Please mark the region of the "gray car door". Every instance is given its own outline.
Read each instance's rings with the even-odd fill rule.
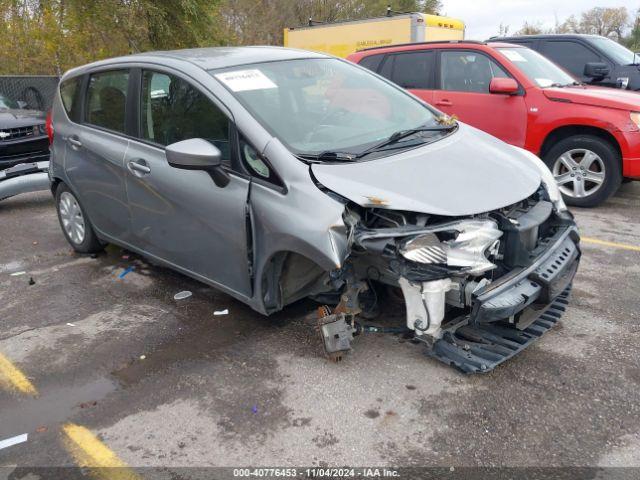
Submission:
[[[128,91],[129,70],[121,69],[93,73],[88,76],[81,117],[81,125],[64,122],[57,129],[56,135],[62,135],[66,143],[65,170],[71,183],[71,187],[79,197],[93,225],[99,233],[125,241],[129,241],[130,233],[129,214],[125,190],[125,176],[124,159],[129,140],[123,135],[126,130],[126,107]]]
[[[249,180],[247,176],[231,174],[230,184],[223,188],[217,187],[207,172],[173,168],[166,161],[164,146],[191,138],[204,138],[218,147],[222,153],[223,163],[230,168],[231,156],[236,152],[232,145],[232,124],[222,105],[216,103],[213,98],[184,78],[172,73],[142,69],[140,87],[140,141],[132,140],[125,159],[127,168],[126,183],[133,233],[133,245],[146,253],[163,260],[191,275],[247,297],[251,292],[247,247],[246,220]]]

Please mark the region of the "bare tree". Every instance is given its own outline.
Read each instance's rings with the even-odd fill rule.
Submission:
[[[629,17],[626,7],[612,8],[608,8],[596,7],[582,13],[579,24],[580,28],[580,33],[594,34],[613,38],[620,41],[624,37],[624,32],[628,25]]]

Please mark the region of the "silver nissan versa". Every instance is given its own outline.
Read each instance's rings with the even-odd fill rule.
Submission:
[[[201,49],[147,53],[101,61],[69,71],[63,77],[53,107],[53,137],[50,179],[64,236],[78,253],[97,252],[107,243],[117,244],[226,292],[263,314],[270,314],[302,298],[335,299],[332,307],[319,308],[318,327],[327,355],[336,359],[351,348],[354,335],[364,332],[401,332],[413,336],[428,354],[466,372],[485,372],[524,349],[560,320],[580,258],[579,236],[571,214],[566,210],[552,176],[538,158],[446,116],[381,77],[345,61],[311,52],[269,47]],[[394,295],[404,299],[407,325],[378,327],[360,321]]]

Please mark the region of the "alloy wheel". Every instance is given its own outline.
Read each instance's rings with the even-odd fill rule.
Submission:
[[[552,172],[561,192],[568,197],[577,198],[583,198],[591,195],[601,188],[604,182],[606,173],[604,163],[600,156],[591,150],[581,148],[570,150],[561,155],[555,162],[553,166]]]
[[[65,191],[61,194],[58,207],[61,221],[64,229],[70,239],[74,244],[79,245],[84,241],[86,228],[84,218],[79,204],[75,198],[71,193]]]

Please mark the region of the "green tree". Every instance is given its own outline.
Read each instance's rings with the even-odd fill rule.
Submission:
[[[0,74],[59,74],[71,67],[103,58],[149,50],[193,47],[221,44],[222,40],[217,20],[219,0],[102,0],[98,2],[81,0],[0,0]]]

